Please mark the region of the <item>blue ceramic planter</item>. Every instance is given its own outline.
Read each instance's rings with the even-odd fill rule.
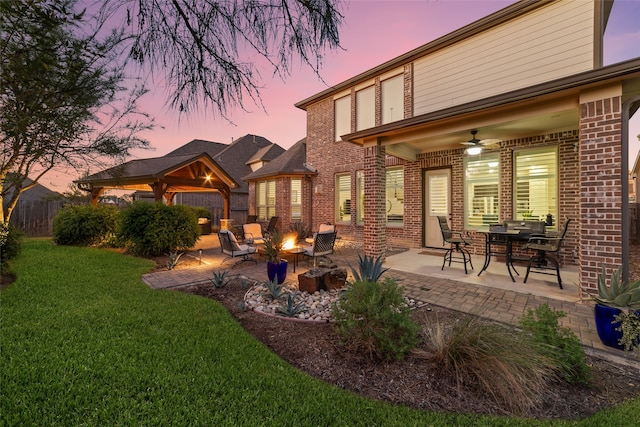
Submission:
[[[267,261],[267,272],[269,280],[272,282],[277,275],[278,284],[282,284],[285,281],[286,277],[288,264],[286,260],[283,260],[279,263],[274,263]]]
[[[616,322],[614,325],[615,316],[621,313],[621,310],[617,308],[596,304],[595,309],[595,319],[598,335],[603,344],[607,346],[623,350],[624,346],[619,344],[619,341],[622,337],[622,332],[615,329],[619,326]]]

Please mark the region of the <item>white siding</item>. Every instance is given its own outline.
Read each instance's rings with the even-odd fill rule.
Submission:
[[[507,92],[593,69],[594,2],[581,0],[567,0],[556,2],[511,21],[421,58],[414,63],[414,114],[418,115]]]

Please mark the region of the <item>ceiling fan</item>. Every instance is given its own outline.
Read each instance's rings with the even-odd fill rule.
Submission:
[[[472,138],[471,140],[463,142],[460,144],[468,146],[467,153],[472,155],[481,153],[483,147],[490,148],[497,147],[500,141],[499,139],[485,139],[481,140],[476,138],[478,131],[475,129],[471,130]]]

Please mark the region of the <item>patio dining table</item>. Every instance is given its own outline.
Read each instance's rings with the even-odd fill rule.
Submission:
[[[478,230],[481,233],[485,234],[485,261],[483,266],[478,275],[479,277],[489,266],[491,261],[491,257],[496,255],[505,257],[505,263],[512,282],[515,282],[514,272],[519,275],[513,264],[515,258],[513,255],[513,242],[518,241],[527,242],[532,234],[538,233],[537,231],[525,225],[526,226],[515,226],[511,227],[495,226]],[[497,245],[504,246],[504,252],[496,252],[492,250],[492,245]]]

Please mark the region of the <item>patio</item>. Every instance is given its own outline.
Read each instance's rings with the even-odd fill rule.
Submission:
[[[560,320],[563,325],[569,327],[578,335],[586,350],[590,354],[620,363],[638,363],[623,352],[602,345],[597,335],[593,314],[593,304],[589,301],[581,301],[577,284],[577,270],[573,267],[563,267],[562,274],[564,289],[559,289],[554,276],[531,274],[525,285],[523,279],[526,266],[515,265],[521,276],[516,276],[516,283],[512,282],[504,264],[494,259],[488,269],[480,277],[476,276],[484,261],[483,257],[473,256],[474,271],[465,276],[463,266],[454,264],[441,270],[442,256],[423,250],[412,249],[388,254],[385,264],[390,270],[382,277],[392,277],[404,286],[409,297],[434,305],[478,315],[516,326],[519,319],[526,310],[547,303],[552,309],[564,311],[568,316]],[[201,263],[192,267],[152,273],[143,276],[143,281],[155,289],[171,289],[208,281],[212,276],[212,272],[228,270],[258,281],[267,280],[265,259],[258,257],[259,263],[243,262],[231,269],[235,260],[222,263],[224,257],[221,253],[217,234],[202,236],[194,248],[185,255]],[[336,246],[336,252],[331,257],[338,266],[349,269],[348,264],[358,265],[358,245],[348,241],[340,241]],[[287,276],[287,282],[297,282],[297,275],[309,270],[310,264],[301,259],[295,274],[291,264]]]

